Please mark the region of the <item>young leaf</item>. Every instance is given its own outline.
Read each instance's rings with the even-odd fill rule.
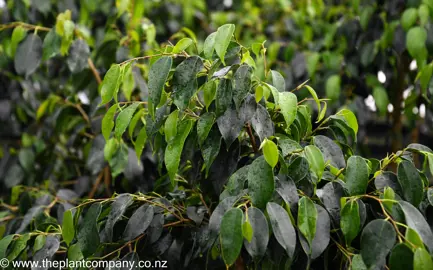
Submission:
[[[285,81],[284,77],[278,71],[272,70],[271,71],[272,79],[272,83],[275,88],[280,92],[285,92],[286,88]]]
[[[224,25],[219,27],[216,34],[215,39],[215,45],[214,47],[217,54],[221,60],[221,61],[225,66],[225,63],[224,58],[228,47],[235,30],[235,25],[231,24],[226,24]]]
[[[296,95],[290,92],[280,92],[279,95],[279,99],[278,103],[280,107],[282,115],[283,115],[287,126],[288,127],[292,124],[296,117],[297,107],[297,99]]]
[[[271,140],[265,139],[262,144],[263,151],[264,157],[267,163],[273,168],[275,167],[278,162],[279,154],[278,148],[277,147],[275,143]]]
[[[403,196],[407,201],[411,203],[416,207],[419,205],[423,198],[423,183],[421,178],[415,166],[411,162],[404,160],[398,166],[398,171],[397,173],[398,177],[398,181],[402,188]]]
[[[69,246],[73,239],[75,235],[74,221],[72,211],[70,210],[68,210],[64,212],[63,216],[62,233],[63,239],[68,246]]]
[[[297,221],[299,230],[307,240],[310,246],[310,250],[309,254],[311,253],[312,243],[316,233],[316,224],[318,215],[317,210],[313,202],[309,198],[304,196],[298,202],[299,207],[298,208],[298,219]]]
[[[119,147],[119,143],[117,139],[115,138],[110,138],[106,143],[104,149],[104,159],[109,162],[117,151]]]
[[[11,234],[6,236],[1,239],[0,240],[0,256],[1,258],[5,258],[6,257],[6,253],[8,248],[14,237],[14,234]]]
[[[333,102],[337,101],[339,99],[341,91],[341,80],[339,75],[333,75],[329,77],[326,82],[326,97],[327,97]]]
[[[33,247],[33,251],[34,253],[41,249],[45,244],[46,240],[46,236],[44,235],[38,235],[35,239],[35,241]]]
[[[26,37],[23,42],[20,43],[17,48],[14,59],[14,65],[16,72],[20,75],[24,75],[27,77],[36,71],[40,64],[42,57],[42,41],[39,36],[35,34],[31,34]]]
[[[272,202],[268,202],[266,208],[267,212],[269,216],[270,221],[273,231],[275,237],[278,242],[285,250],[290,258],[293,258],[296,246],[296,233],[294,228],[291,222],[288,214],[284,208],[277,204]]]
[[[413,8],[407,8],[403,13],[401,17],[401,25],[405,31],[408,31],[417,20],[418,14],[417,9]]]
[[[380,114],[382,115],[386,115],[387,111],[387,107],[389,103],[389,101],[387,93],[385,89],[381,86],[375,86],[373,90],[373,97]]]
[[[203,51],[204,55],[207,59],[211,59],[212,56],[214,51],[215,45],[215,40],[217,33],[218,32],[213,32],[205,39]]]
[[[227,211],[224,215],[221,222],[220,235],[220,240],[221,246],[222,256],[227,267],[233,264],[236,260],[240,253],[242,246],[243,241],[242,232],[242,226],[243,212],[238,208],[234,208]]]
[[[264,214],[259,209],[251,206],[248,210],[248,218],[250,225],[251,223],[252,236],[250,241],[244,240],[244,245],[247,251],[253,259],[259,259],[265,254],[267,247],[269,239],[269,228],[267,220]]]
[[[165,122],[164,129],[164,131],[166,142],[169,142],[176,136],[177,132],[177,124],[179,112],[178,110],[175,110],[171,113],[170,113]]]
[[[183,147],[186,139],[193,125],[193,122],[189,120],[184,121],[180,122],[178,128],[176,136],[173,139],[167,146],[165,150],[164,160],[171,182],[173,187],[175,183],[175,176],[178,170],[179,165]]]
[[[176,45],[174,47],[172,52],[176,54],[181,52],[188,48],[192,43],[193,45],[193,40],[189,38],[182,38],[182,39],[178,41]]]
[[[369,172],[368,171],[368,167],[365,161],[362,157],[358,156],[351,156],[347,162],[346,173],[345,177],[346,185],[350,195],[356,195],[365,194],[367,189]]]
[[[16,26],[18,27],[15,27],[12,33],[10,46],[11,54],[12,57],[16,55],[15,54],[18,44],[25,38],[27,34],[27,30],[25,28],[21,26]]]
[[[375,219],[366,225],[362,233],[361,238],[361,252],[362,258],[364,262],[367,267],[378,266],[380,267],[385,262],[384,257],[385,259],[391,249],[394,245],[396,240],[396,234],[395,230],[391,224],[387,221],[380,219]]]
[[[156,61],[151,67],[149,73],[148,79],[149,95],[149,101],[153,104],[154,108],[160,103],[162,92],[172,65],[172,58],[169,56],[163,56]]]
[[[135,142],[135,150],[138,161],[139,160],[141,159],[141,155],[145,145],[147,138],[147,136],[146,127],[142,127],[142,128],[139,133]]]
[[[413,265],[413,269],[416,270],[420,270],[433,269],[433,261],[431,255],[423,248],[417,248],[414,254]]]
[[[347,246],[348,245],[350,245],[353,239],[357,236],[361,226],[360,221],[359,207],[357,201],[356,201],[351,200],[350,203],[345,204],[343,208],[341,210],[341,217],[340,222],[341,230],[345,238]]]
[[[427,53],[424,51],[426,50],[425,45],[425,43],[427,39],[427,31],[422,27],[417,26],[410,28],[411,29],[407,32],[406,39],[406,46],[411,56],[417,59]]]
[[[110,108],[105,114],[102,120],[101,128],[102,134],[104,137],[106,141],[108,141],[110,137],[111,132],[114,126],[114,117],[117,110],[118,106],[119,105],[115,104],[110,107]]]
[[[117,93],[120,84],[121,70],[120,66],[116,64],[115,64],[110,67],[110,68],[104,77],[101,87],[101,96],[102,100],[100,105],[106,104],[107,103],[112,100],[113,97],[115,93]]]
[[[248,219],[243,223],[242,228],[242,233],[244,238],[250,243],[252,241],[253,233],[253,229],[251,224]]]
[[[356,135],[358,131],[358,124],[356,116],[354,115],[352,111],[345,109],[343,109],[336,114],[337,117],[344,120],[354,132],[355,134]]]
[[[116,124],[114,134],[115,132],[115,137],[120,139],[128,126],[133,116],[133,115],[137,108],[140,104],[139,102],[134,102],[134,103],[130,105],[126,108],[121,111],[116,119]]]
[[[312,145],[307,145],[304,149],[305,158],[307,159],[310,165],[311,170],[315,173],[317,177],[317,181],[320,181],[325,168],[325,163],[322,152],[316,146]]]
[[[248,191],[251,197],[252,204],[256,207],[261,208],[265,208],[266,204],[272,197],[274,189],[274,177],[272,168],[265,160],[263,156],[262,156],[253,161],[253,163],[249,166],[248,179]]]

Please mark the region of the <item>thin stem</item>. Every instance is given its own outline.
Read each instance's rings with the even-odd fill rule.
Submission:
[[[93,62],[90,57],[86,60],[88,60],[88,64],[98,84],[101,84],[102,82],[101,78],[98,71],[97,70]]]
[[[18,26],[20,26],[26,29],[31,30],[41,31],[45,31],[47,32],[51,30],[51,28],[29,24],[22,22],[10,22],[12,23],[5,24],[1,24],[0,27],[0,31],[7,29],[14,28]]]
[[[247,123],[246,128],[247,128],[247,132],[250,138],[253,149],[256,154],[258,151],[258,150],[255,139],[254,135],[253,135],[250,123]]]

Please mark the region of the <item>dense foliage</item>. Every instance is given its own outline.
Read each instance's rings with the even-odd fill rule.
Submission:
[[[161,22],[161,13],[149,14],[150,21],[142,15],[149,11],[181,6],[185,23],[193,26],[197,10],[205,10],[203,1],[191,1],[189,7],[182,1],[164,4],[147,1],[84,1],[59,1],[56,8],[52,1],[16,1],[8,2],[3,15],[9,23],[0,25],[0,79],[5,90],[1,93],[2,157],[0,167],[1,201],[0,222],[0,258],[41,261],[45,259],[94,260],[166,260],[170,269],[326,269],[433,269],[433,189],[428,182],[433,172],[433,152],[428,146],[412,143],[378,159],[359,156],[357,150],[360,127],[354,111],[361,109],[341,94],[342,85],[354,83],[369,84],[381,113],[389,84],[383,85],[370,75],[382,69],[389,81],[400,80],[405,85],[414,85],[415,102],[429,100],[431,68],[428,46],[419,46],[413,50],[407,41],[397,56],[388,56],[391,44],[386,31],[375,34],[376,25],[362,22],[393,8],[392,4],[367,5],[363,12],[356,4],[326,10],[321,0],[309,6],[276,5],[281,11],[266,28],[280,25],[276,21],[288,14],[297,26],[298,46],[281,57],[275,33],[265,33],[274,39],[270,46],[252,39],[244,22],[239,22],[240,30],[216,13],[209,19],[221,25],[208,33],[184,28],[172,35],[173,24]],[[430,30],[432,8],[427,1],[412,1],[407,9],[417,7],[415,19],[400,18],[398,10],[382,20],[394,31],[399,26],[406,32]],[[360,22],[361,29],[346,31],[363,36],[359,53],[348,39],[336,39],[339,27],[369,9]],[[403,58],[416,60],[422,84],[417,84],[416,73],[394,73]],[[324,36],[321,29],[335,27]],[[255,8],[246,4],[239,11]],[[420,45],[417,34],[411,40]],[[333,20],[341,13],[343,20]],[[413,109],[406,104],[405,113]],[[208,24],[202,17],[201,27]]]

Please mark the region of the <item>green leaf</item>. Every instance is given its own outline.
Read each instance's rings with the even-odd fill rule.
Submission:
[[[424,244],[419,234],[413,229],[409,227],[406,230],[405,234],[405,238],[409,243],[410,241],[410,246],[415,246],[415,249],[419,247],[424,248]]]
[[[413,268],[413,259],[414,255],[412,251],[406,244],[402,243],[398,243],[392,250],[390,255],[389,262],[390,269],[401,270],[412,270]]]
[[[310,255],[311,253],[312,242],[316,234],[316,224],[318,216],[317,210],[313,202],[309,198],[304,196],[298,202],[298,220],[297,218],[298,229],[307,240],[310,246]]]
[[[81,251],[85,258],[90,256],[95,253],[99,246],[100,242],[99,233],[97,225],[97,220],[101,211],[101,203],[94,203],[88,210],[82,221],[80,228],[79,228],[77,237],[78,241]]]
[[[426,246],[427,246],[429,250],[433,250],[433,234],[425,218],[418,209],[409,203],[405,201],[399,201],[400,206],[404,213],[407,226],[411,228],[418,233],[421,238]]]
[[[429,12],[430,14],[429,7],[425,4],[421,4],[418,9],[418,14],[420,21],[421,26],[425,26],[428,23],[429,19]]]
[[[311,170],[315,173],[317,177],[317,181],[320,181],[325,168],[325,163],[323,155],[319,148],[313,145],[309,145],[304,148],[305,159],[306,158],[307,159],[310,165]]]
[[[17,47],[14,59],[14,66],[16,71],[19,75],[23,75],[26,77],[34,73],[39,66],[42,58],[42,41],[38,35],[33,34],[28,36]]]
[[[164,160],[171,182],[173,187],[175,183],[175,176],[178,170],[179,165],[182,152],[185,141],[193,125],[193,122],[189,120],[185,120],[180,122],[178,126],[177,134],[173,139],[167,146],[165,150]]]
[[[416,270],[420,270],[433,269],[433,261],[431,256],[426,250],[422,248],[417,248],[414,254],[413,265],[413,269]]]
[[[193,45],[193,40],[189,38],[182,38],[182,39],[178,41],[176,45],[174,47],[172,53],[174,53],[176,54],[181,52],[188,48],[192,43]]]
[[[197,132],[199,145],[201,146],[204,142],[208,136],[215,122],[215,114],[212,112],[208,112],[201,115],[201,116],[197,123]]]
[[[117,151],[119,147],[119,143],[117,139],[115,138],[110,138],[106,143],[104,149],[104,158],[106,161],[110,161]]]
[[[134,102],[126,108],[121,111],[116,119],[116,124],[114,134],[115,132],[115,137],[120,139],[127,128],[137,108],[140,104],[140,102]]]
[[[217,122],[218,128],[225,141],[226,147],[228,150],[231,145],[238,137],[241,131],[243,126],[243,122],[239,117],[238,113],[237,112],[234,108],[230,108],[226,110],[222,116],[218,117]]]
[[[177,124],[179,112],[178,110],[174,110],[174,111],[170,113],[165,122],[164,129],[164,131],[166,142],[169,142],[176,136],[177,132]]]
[[[124,71],[122,86],[122,90],[125,97],[130,102],[132,93],[135,87],[135,83],[133,71],[132,62],[128,62],[130,63],[125,64]]]
[[[215,45],[214,47],[217,54],[221,60],[221,62],[225,65],[224,57],[227,51],[228,45],[229,47],[230,42],[235,30],[235,25],[233,24],[226,24],[224,25],[219,27],[217,30],[215,38]]]
[[[151,223],[153,219],[154,215],[154,207],[147,205],[142,205],[136,210],[130,218],[125,228],[122,236],[123,240],[128,241],[132,240],[144,233]]]
[[[116,0],[115,3],[115,5],[117,9],[117,16],[119,17],[128,10],[128,6],[130,2],[130,0]]]
[[[154,110],[157,107],[160,102],[163,89],[169,74],[172,64],[172,58],[169,56],[164,56],[160,58],[154,63],[153,63],[150,69],[148,79],[149,96],[149,100],[153,105]]]
[[[27,30],[21,26],[16,26],[18,27],[15,27],[12,33],[10,47],[11,52],[11,56],[14,57],[18,45],[27,35]]]
[[[203,92],[204,102],[207,110],[212,102],[215,98],[217,87],[216,81],[214,80],[210,80],[212,81],[208,81],[203,87]]]
[[[248,219],[247,221],[244,222],[242,226],[242,233],[244,238],[249,242],[253,241],[252,240],[253,234],[253,229],[251,224]]]
[[[146,143],[147,137],[146,127],[143,127],[140,131],[135,142],[135,150],[138,161],[139,160],[141,159],[141,155],[143,150]]]
[[[38,235],[35,239],[35,241],[33,247],[33,251],[34,253],[41,249],[45,244],[46,240],[46,236],[44,235]]]
[[[12,246],[8,255],[7,258],[10,261],[15,260],[27,246],[27,243],[30,238],[30,234],[23,234],[25,235],[21,235],[16,239],[14,240]]]
[[[402,28],[406,31],[407,31],[416,23],[418,15],[417,9],[413,8],[407,8],[403,13],[401,17],[401,22]]]
[[[72,211],[70,210],[66,210],[63,215],[62,232],[63,239],[68,246],[69,246],[73,239],[75,235],[74,221]]]
[[[56,32],[55,29],[51,29],[45,37],[43,43],[43,51],[42,60],[45,61],[59,54],[60,54],[61,38]]]
[[[350,202],[345,204],[341,211],[340,227],[345,239],[348,246],[350,245],[353,239],[355,239],[358,234],[361,227],[359,208],[357,201],[351,200]]]
[[[284,208],[277,204],[272,202],[268,202],[266,208],[269,217],[274,236],[278,242],[285,250],[290,258],[293,258],[296,246],[296,233],[294,228],[291,222],[288,214]]]
[[[431,63],[429,64],[424,66],[421,71],[419,75],[420,85],[422,90],[422,94],[427,95],[427,91],[433,74],[433,63]]]
[[[260,104],[257,104],[257,107],[253,117],[251,120],[251,123],[253,128],[259,137],[262,142],[265,138],[272,136],[274,133],[274,124],[266,108]]]
[[[120,85],[121,71],[120,65],[114,64],[114,66],[113,64],[105,75],[101,86],[101,99],[102,97],[101,105],[105,104],[111,101],[114,95],[118,90]]]
[[[388,254],[395,243],[396,239],[396,233],[392,225],[387,221],[380,219],[375,219],[366,225],[362,233],[361,238],[361,252],[362,258],[366,266],[370,268],[374,266],[379,267],[383,266],[385,263],[385,259]]]
[[[272,79],[272,83],[275,88],[280,92],[285,92],[286,88],[285,81],[284,77],[278,71],[272,70],[271,71]]]
[[[387,93],[385,89],[381,86],[375,86],[373,90],[373,97],[380,114],[384,116],[387,112],[387,107],[389,103],[389,101]]]
[[[253,71],[252,67],[251,67],[247,65],[241,65],[236,71],[233,77],[233,99],[237,109],[238,110],[243,102],[250,91],[252,84],[252,77]]]
[[[232,102],[232,95],[233,93],[232,88],[232,84],[231,80],[224,78],[222,80],[221,78],[217,88],[216,95],[216,108],[215,112],[217,117],[225,113],[230,106]]]
[[[278,105],[280,106],[281,112],[285,120],[287,127],[288,127],[292,124],[296,117],[297,109],[297,99],[296,95],[290,92],[280,92],[279,94],[279,98]]]
[[[101,129],[101,131],[106,141],[108,141],[110,137],[111,132],[114,126],[114,117],[117,110],[118,106],[119,105],[115,104],[110,107],[110,108],[105,114],[102,120]]]
[[[181,111],[185,109],[188,105],[192,97],[197,90],[197,73],[201,70],[203,66],[203,62],[198,56],[193,56],[186,59],[177,66],[174,73],[172,82],[173,86],[173,97],[174,103]]]
[[[313,98],[317,106],[319,114],[317,121],[318,122],[319,122],[323,119],[324,115],[320,115],[320,112],[322,112],[321,105],[321,103],[318,97],[316,92],[313,88],[308,85],[305,85],[305,87],[309,92]]]
[[[73,73],[77,73],[82,71],[82,70],[88,66],[88,59],[90,55],[90,49],[87,43],[82,39],[76,39],[72,44],[69,50],[68,56],[66,62],[70,71]]]
[[[284,136],[279,136],[278,143],[278,145],[282,151],[283,157],[285,157],[294,152],[299,152],[303,150],[302,146],[297,142],[293,140],[288,137]]]
[[[69,247],[67,257],[69,261],[81,261],[84,257],[80,249],[80,247],[78,243],[74,244]]]
[[[369,174],[368,167],[365,161],[362,157],[358,156],[352,156],[348,159],[347,163],[345,179],[348,191],[351,196],[356,195],[360,195],[365,194],[367,189],[368,183],[368,178]]]
[[[242,226],[243,212],[238,208],[234,208],[227,211],[224,215],[221,222],[220,235],[220,239],[222,256],[227,267],[233,264],[236,260],[240,253],[242,246],[243,241],[242,232]]]
[[[359,254],[357,254],[353,256],[352,260],[351,269],[354,270],[368,270],[368,269],[363,260],[361,255]]]
[[[113,241],[113,229],[117,222],[123,215],[129,206],[134,202],[133,197],[129,194],[125,193],[116,197],[115,201],[111,205],[110,211],[108,215],[107,220],[100,235],[101,237],[101,242],[109,243]]]
[[[406,47],[409,52],[411,56],[417,59],[427,53],[426,52],[425,43],[427,39],[427,34],[426,30],[422,27],[416,26],[416,27],[409,28],[411,29],[407,32],[406,39]]]
[[[5,258],[6,256],[6,252],[8,248],[8,247],[12,241],[14,236],[14,234],[11,234],[6,236],[1,239],[0,240],[0,256],[1,258]]]
[[[220,133],[216,127],[215,127],[211,129],[207,138],[201,146],[201,150],[204,161],[204,162],[206,169],[206,178],[208,177],[209,169],[210,169],[212,164],[217,156],[220,150],[221,144],[221,137]]]
[[[134,115],[130,122],[130,124],[128,128],[129,137],[132,138],[134,134],[135,128],[140,120],[141,120],[144,114],[145,109],[142,108]],[[142,120],[141,122],[143,122]]]
[[[269,226],[267,220],[265,216],[260,209],[251,206],[248,210],[248,218],[250,225],[251,223],[252,236],[250,241],[244,240],[244,244],[245,248],[252,258],[256,260],[264,256],[266,251],[269,240]]]
[[[341,79],[339,75],[332,75],[327,79],[325,88],[326,90],[326,97],[328,98],[333,102],[337,101],[340,97],[341,91]]]
[[[317,65],[320,59],[320,54],[316,52],[311,52],[307,57],[307,69],[309,76],[310,77],[314,77],[316,71]],[[320,109],[319,110],[320,112]]]
[[[273,168],[275,167],[278,162],[279,156],[279,152],[277,147],[275,143],[271,140],[265,139],[262,144],[263,151],[264,157],[267,163]]]
[[[403,196],[405,199],[416,207],[419,205],[423,198],[423,183],[418,171],[412,162],[404,160],[398,165],[398,169],[397,174],[399,183],[402,188]]]
[[[263,156],[261,156],[254,160],[249,167],[248,176],[248,191],[251,197],[252,204],[256,207],[261,208],[265,208],[266,204],[272,197],[274,189],[274,177],[272,168],[265,160]]]
[[[211,59],[215,48],[215,40],[217,33],[218,32],[213,32],[205,39],[203,51],[204,52],[204,56],[208,59]]]
[[[325,162],[328,162],[333,166],[339,169],[346,167],[346,163],[344,157],[343,151],[342,150],[334,141],[327,137],[322,135],[317,135],[319,136],[314,136],[313,140],[315,145],[317,146],[323,155]]]
[[[355,133],[355,135],[357,134],[358,130],[358,124],[356,116],[354,115],[352,111],[345,109],[343,109],[336,114],[337,117],[344,120]]]

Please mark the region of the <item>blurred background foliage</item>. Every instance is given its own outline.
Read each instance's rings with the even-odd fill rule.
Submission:
[[[341,0],[270,0],[244,1],[178,0],[156,1],[122,0],[14,0],[8,1],[0,0],[0,121],[1,151],[0,176],[8,189],[20,184],[33,185],[40,182],[51,187],[72,185],[79,196],[90,191],[93,197],[96,191],[90,189],[100,171],[107,167],[102,154],[104,143],[100,131],[101,118],[106,110],[99,107],[98,83],[113,62],[119,63],[130,58],[157,53],[164,44],[175,43],[186,36],[197,42],[197,47],[191,46],[186,51],[201,49],[205,38],[224,23],[236,24],[236,38],[245,46],[251,47],[256,54],[247,57],[254,57],[260,74],[264,78],[265,68],[281,71],[289,90],[308,80],[320,95],[329,98],[330,113],[347,106],[354,111],[359,121],[358,150],[363,156],[378,157],[399,149],[413,141],[431,146],[433,118],[431,99],[433,88],[431,81],[433,70],[433,3],[428,0],[345,1]],[[152,165],[157,163],[151,149],[146,149],[140,163],[136,161],[130,148],[129,162],[124,171],[127,181],[113,182],[126,190],[133,186],[142,191],[150,190],[158,175]],[[123,89],[123,100],[130,100],[136,97],[146,100],[148,88],[143,76],[150,70],[145,63],[134,68],[128,76],[129,83]],[[17,50],[24,50],[35,46],[44,47],[43,60],[15,57]],[[304,88],[298,94],[299,100],[309,95]],[[109,181],[107,177],[105,193],[110,196]],[[26,69],[14,68],[25,63]]]

